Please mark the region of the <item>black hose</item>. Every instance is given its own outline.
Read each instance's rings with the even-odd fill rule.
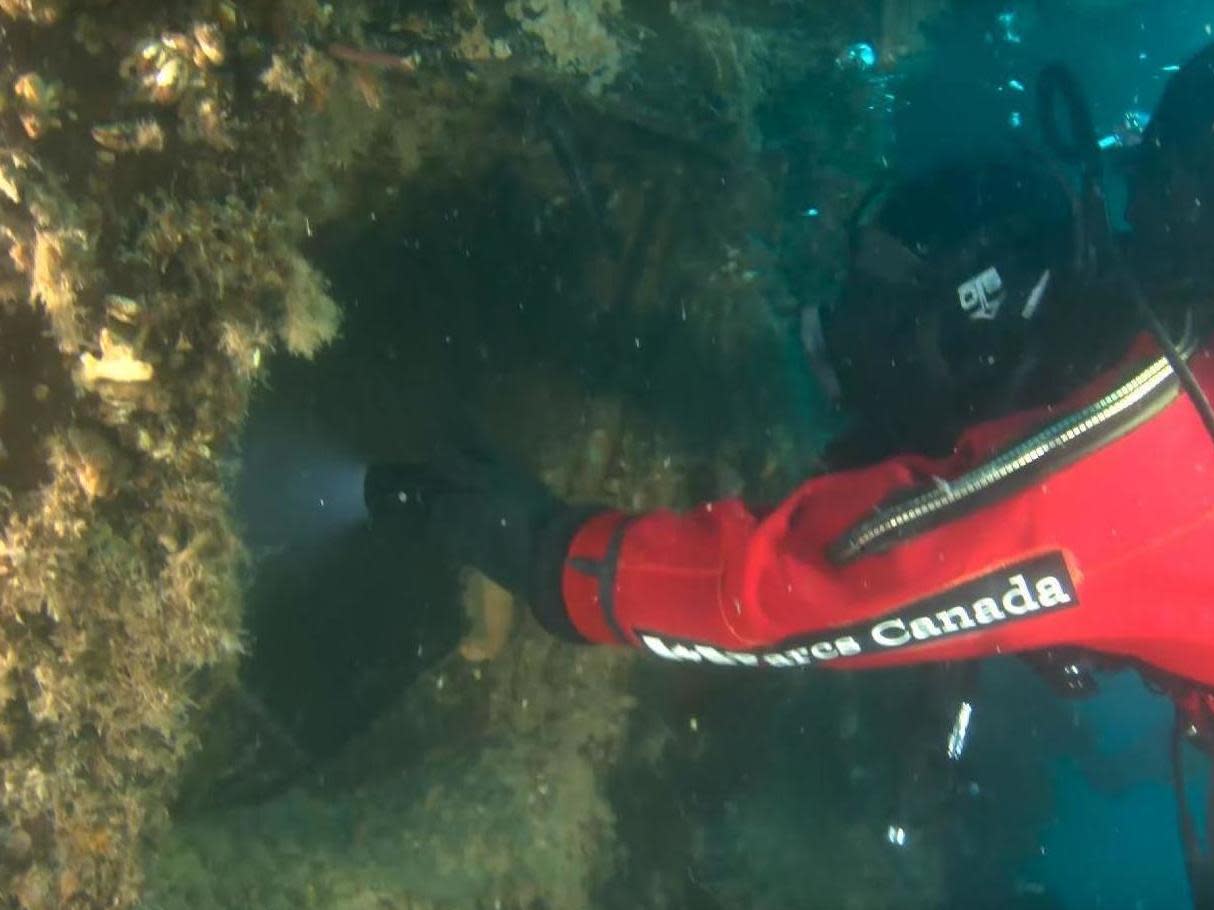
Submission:
[[[1089,106],[1076,77],[1064,64],[1057,63],[1046,66],[1039,74],[1037,88],[1038,111],[1043,138],[1047,146],[1059,159],[1067,163],[1081,165],[1089,178],[1098,176],[1101,169],[1100,151]],[[1062,102],[1068,136],[1062,133],[1058,107]]]
[[[1156,340],[1201,419],[1210,437],[1214,442],[1214,408],[1180,352],[1170,338],[1162,321],[1143,293],[1113,239],[1100,182],[1102,168],[1100,152],[1089,105],[1076,77],[1065,65],[1056,63],[1045,67],[1039,75],[1037,90],[1040,124],[1045,144],[1062,161],[1080,166],[1082,171],[1085,220],[1091,235],[1087,240],[1096,242],[1104,258],[1111,259],[1147,328]],[[1066,125],[1066,135],[1061,131],[1060,106]]]
[[[1162,321],[1149,303],[1133,277],[1125,269],[1123,279],[1130,290],[1136,306],[1146,325],[1160,347],[1190,400],[1197,411],[1210,438],[1214,442],[1214,410],[1206,394],[1192,372],[1185,357],[1171,340]]]
[[[1045,66],[1039,76],[1037,86],[1038,114],[1043,141],[1049,150],[1062,162],[1077,166],[1080,171],[1079,215],[1080,244],[1077,253],[1085,269],[1094,269],[1118,256],[1102,187],[1103,177],[1103,162],[1090,108],[1078,79],[1071,70],[1060,62]]]
[[[1183,750],[1185,732],[1189,725],[1181,710],[1176,708],[1170,751],[1172,783],[1177,810],[1178,831],[1186,873],[1195,910],[1206,910],[1214,905],[1214,857],[1209,846],[1203,851],[1199,842],[1196,822],[1190,809],[1186,791]],[[1207,833],[1211,832],[1211,822],[1207,819]]]

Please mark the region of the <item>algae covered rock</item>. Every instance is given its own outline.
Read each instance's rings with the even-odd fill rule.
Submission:
[[[228,3],[87,5],[29,2],[3,4],[3,81],[12,90],[3,112],[5,289],[0,329],[15,368],[5,373],[7,442],[14,454],[1,465],[0,646],[4,661],[0,748],[5,848],[0,864],[0,891],[19,908],[131,906],[142,882],[140,844],[163,826],[178,772],[197,739],[197,707],[231,673],[242,650],[240,619],[242,546],[233,529],[217,456],[240,424],[253,378],[219,341],[234,331],[260,339],[261,328],[289,324],[292,346],[312,352],[336,331],[336,307],[298,261],[289,212],[258,218],[256,206],[231,207],[222,200],[247,195],[265,200],[275,187],[261,175],[241,177],[234,142],[197,142],[207,117],[235,132],[263,102],[232,91],[239,70],[268,62],[275,39],[259,30],[257,10],[243,13]],[[298,116],[278,108],[258,121],[267,134],[290,135]],[[248,162],[279,155],[254,141],[242,152]],[[278,257],[260,260],[242,239],[251,234]],[[281,261],[295,265],[293,278],[284,282]],[[241,45],[241,54],[225,57],[228,41]]]

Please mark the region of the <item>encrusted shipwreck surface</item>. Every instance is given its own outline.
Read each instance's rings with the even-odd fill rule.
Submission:
[[[208,709],[245,693],[240,662],[252,648],[241,606],[253,569],[231,514],[232,451],[256,389],[283,357],[313,359],[328,391],[363,370],[396,385],[430,383],[423,336],[445,351],[444,325],[474,326],[463,366],[490,362],[481,379],[454,381],[489,432],[569,498],[636,508],[675,506],[743,488],[773,496],[806,471],[823,433],[795,375],[774,399],[755,372],[795,372],[792,294],[831,286],[830,267],[785,279],[774,261],[788,247],[817,262],[841,261],[843,214],[877,165],[880,131],[863,124],[814,140],[819,118],[841,122],[868,105],[868,88],[833,62],[868,9],[584,0],[432,3],[0,0],[0,873],[0,902],[21,910],[136,906],[147,877],[147,907],[591,907],[613,898],[655,906],[695,904],[678,858],[664,881],[657,833],[650,865],[620,832],[645,815],[618,775],[657,781],[666,755],[695,757],[695,741],[667,749],[689,721],[629,654],[575,650],[546,639],[521,612],[484,587],[480,636],[432,668],[325,767],[269,803],[168,820],[186,761],[213,732]],[[503,230],[531,246],[513,261],[475,267],[455,242],[402,282],[393,315],[403,352],[348,356],[325,374],[325,348],[359,319],[312,257],[318,235],[359,250],[378,215],[397,209],[395,245],[459,218],[452,200],[505,199],[528,218]],[[550,325],[506,331],[493,321],[520,301],[564,328],[554,345]],[[791,186],[805,201],[838,200],[812,225],[780,201]],[[773,163],[761,154],[764,135],[800,136],[797,154]],[[799,91],[798,116],[775,125],[770,108]],[[509,363],[493,360],[500,334],[514,345]],[[205,765],[191,773],[204,784],[221,773]],[[382,418],[369,399],[349,411]],[[425,310],[435,284],[448,299]],[[652,408],[655,384],[670,396]],[[599,365],[573,363],[592,350]]]
[[[292,168],[285,140],[302,129],[298,105],[241,84],[268,69],[278,44],[260,27],[264,17],[289,14],[308,30],[307,5],[242,9],[226,2],[90,4],[46,3],[5,3],[0,28],[4,277],[0,329],[6,404],[0,429],[5,445],[0,581],[0,889],[6,905],[24,908],[130,906],[140,890],[139,844],[163,829],[178,770],[196,742],[197,707],[234,671],[241,648],[241,544],[233,528],[218,456],[240,426],[262,354],[279,346],[309,357],[337,332],[339,310],[297,250],[304,216],[281,199]]]

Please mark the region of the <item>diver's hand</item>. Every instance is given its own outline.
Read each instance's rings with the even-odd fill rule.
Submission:
[[[602,509],[596,506],[569,507],[551,494],[536,478],[498,458],[464,451],[429,464],[384,464],[372,466],[365,476],[364,497],[373,520],[394,527],[406,535],[421,534],[438,541],[454,564],[473,567],[510,593],[527,600],[537,621],[549,632],[568,641],[585,641],[570,621],[563,600],[561,582],[568,545],[585,521]]]
[[[377,464],[368,469],[364,482],[364,500],[373,522],[393,525],[408,534],[421,534],[438,541],[454,563],[475,567],[510,592],[526,596],[533,571],[537,541],[550,522],[564,507],[538,480],[496,456],[461,449],[429,464]]]

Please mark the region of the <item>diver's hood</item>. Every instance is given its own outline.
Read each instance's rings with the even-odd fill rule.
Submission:
[[[1047,163],[1028,156],[1023,161],[997,160],[944,168],[875,193],[861,209],[853,227],[850,272],[838,304],[819,314],[822,343],[844,405],[890,433],[896,445],[930,451],[948,447],[958,430],[969,423],[1057,397],[1088,372],[1088,355],[1105,352],[1097,337],[1105,330],[1091,308],[1113,306],[1094,285],[1102,270],[1094,261],[1083,201]],[[1082,352],[1073,350],[1075,338],[1085,338]]]

